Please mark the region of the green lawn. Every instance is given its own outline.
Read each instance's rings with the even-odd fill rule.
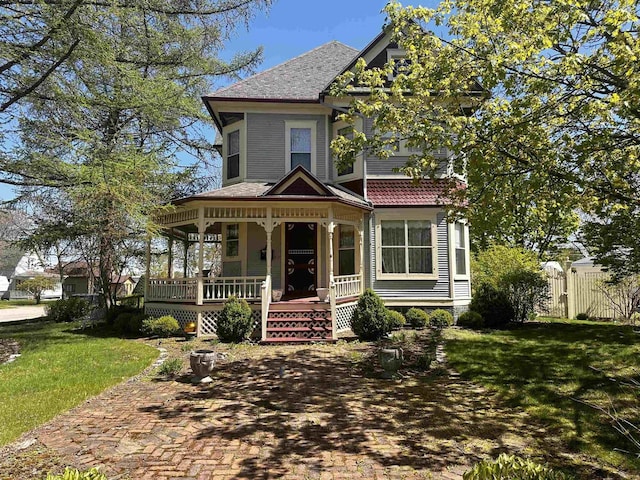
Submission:
[[[20,343],[22,356],[12,363],[0,366],[0,446],[14,440],[21,434],[47,421],[56,415],[79,404],[88,398],[121,381],[138,373],[151,364],[158,354],[157,350],[138,342],[100,335],[91,331],[85,333],[71,330],[78,325],[70,324],[38,323],[0,327],[0,338],[14,338]]]
[[[36,305],[35,300],[27,299],[20,299],[18,300],[0,300],[0,309],[13,308],[17,306],[32,306]],[[44,300],[42,304],[46,304]]]
[[[624,417],[640,425],[640,392],[622,388],[607,377],[619,379],[638,378],[640,370],[640,336],[627,327],[597,322],[564,321],[526,324],[510,330],[478,333],[466,330],[448,329],[446,349],[450,363],[462,376],[499,392],[507,404],[526,411],[548,431],[559,438],[568,449],[597,457],[600,461],[638,471],[640,467],[640,460],[618,450],[624,450],[639,453],[623,436],[615,432],[608,416],[581,402],[598,405],[604,408],[614,407]]]

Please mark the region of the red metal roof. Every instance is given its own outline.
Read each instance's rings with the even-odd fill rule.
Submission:
[[[415,183],[410,179],[399,179],[397,180],[388,179],[384,180],[367,180],[367,199],[372,202],[375,207],[396,206],[437,206],[447,203],[444,194],[446,186],[446,182],[428,179],[421,180],[419,183]]]

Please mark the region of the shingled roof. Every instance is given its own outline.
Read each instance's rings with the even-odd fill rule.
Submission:
[[[336,41],[331,41],[301,55],[206,96],[211,99],[217,98],[242,99],[317,101],[320,93],[346,65],[350,63],[360,51]]]
[[[396,207],[437,206],[445,204],[447,200],[445,196],[445,183],[437,180],[425,179],[416,184],[410,179],[388,179],[384,180],[367,180],[367,198],[372,202],[375,207]]]

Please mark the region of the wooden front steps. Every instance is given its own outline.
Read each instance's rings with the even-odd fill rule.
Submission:
[[[299,300],[275,302],[270,305],[267,321],[266,338],[262,343],[293,343],[316,342],[332,342],[332,322],[330,304],[312,300],[305,299]]]

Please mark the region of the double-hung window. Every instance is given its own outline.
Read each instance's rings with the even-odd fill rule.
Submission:
[[[353,128],[351,126],[342,128],[337,131],[338,135],[350,139],[348,140],[353,140],[354,136],[353,132]],[[354,173],[354,167],[352,162],[352,164],[338,171],[338,176],[342,176]]]
[[[355,231],[353,226],[345,225],[341,225],[339,232],[339,249],[338,258],[339,262],[338,269],[339,275],[351,275],[355,274]]]
[[[287,166],[287,170],[289,171],[301,165],[311,173],[315,173],[316,165],[316,121],[286,121],[285,145]]]
[[[437,279],[437,271],[436,227],[433,219],[417,218],[412,219],[388,218],[383,217],[376,221],[377,243],[377,277],[381,279],[401,279],[405,278],[426,279]]]
[[[227,162],[226,179],[232,179],[237,178],[240,174],[240,130],[231,131],[227,136]]]
[[[239,224],[227,224],[226,227],[226,232],[225,238],[226,244],[225,257],[230,258],[239,257]]]
[[[465,225],[460,222],[454,223],[454,237],[455,259],[455,275],[465,276],[468,274],[467,267],[467,261]]]

